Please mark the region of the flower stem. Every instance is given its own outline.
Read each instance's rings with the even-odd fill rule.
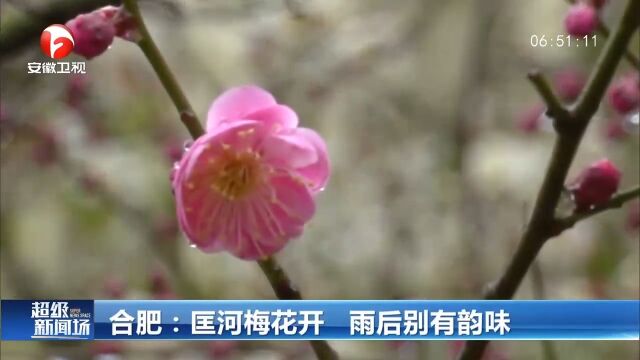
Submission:
[[[176,79],[152,38],[144,22],[136,0],[123,0],[125,9],[134,17],[140,37],[137,43],[152,66],[179,113],[181,120],[194,140],[204,134],[204,130]],[[283,269],[274,258],[268,257],[257,262],[270,283],[277,297],[282,300],[302,300],[302,296]],[[326,341],[310,341],[317,358],[321,360],[338,360],[337,354]]]
[[[303,300],[302,296],[298,289],[293,285],[290,279],[284,270],[273,257],[267,257],[258,261],[258,264],[269,281],[278,298],[282,300]],[[331,360],[338,359],[337,353],[332,349],[326,341],[311,341],[312,347],[318,359],[327,360]]]
[[[188,130],[191,136],[195,139],[204,134],[203,128],[185,95],[168,65],[151,36],[143,20],[136,0],[124,0],[123,2],[126,10],[132,15],[135,20],[137,29],[140,36],[137,43],[140,48],[150,63],[178,111],[181,120]]]

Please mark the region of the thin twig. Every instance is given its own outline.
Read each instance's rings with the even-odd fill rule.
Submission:
[[[135,20],[140,37],[138,44],[152,66],[179,113],[181,120],[188,130],[194,140],[205,133],[203,128],[185,95],[148,31],[144,22],[136,0],[124,0],[125,9],[130,12]],[[260,267],[270,283],[277,297],[283,300],[301,300],[302,296],[283,269],[272,256],[258,261]],[[338,359],[337,353],[333,350],[327,341],[311,341],[312,347],[318,359],[323,360],[331,360]]]
[[[566,122],[570,115],[569,111],[564,108],[564,107],[555,93],[547,80],[537,69],[529,73],[528,77],[544,101],[547,106],[547,115],[559,122]],[[560,125],[556,123],[556,127]]]
[[[637,15],[640,11],[640,0],[629,0],[619,23],[608,40],[591,76],[578,100],[575,110],[571,111],[570,122],[565,126],[557,127],[558,135],[551,158],[530,219],[517,248],[506,269],[497,282],[487,288],[484,299],[511,299],[514,295],[534,260],[545,242],[554,235],[555,213],[569,168],[590,120],[597,110],[601,100],[613,76],[640,21]],[[472,360],[481,358],[489,341],[468,341],[457,359],[462,360]],[[551,108],[553,102],[546,105]]]
[[[640,197],[640,186],[633,187],[635,188],[620,192],[604,204],[599,206],[594,207],[585,211],[579,212],[563,218],[557,219],[554,228],[554,233],[558,234],[574,226],[578,222],[586,219],[610,209],[620,208],[627,202],[635,198]]]

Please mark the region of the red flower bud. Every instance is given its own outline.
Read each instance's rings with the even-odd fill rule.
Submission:
[[[139,37],[135,20],[131,14],[126,11],[123,6],[115,7],[117,6],[106,6],[95,11],[113,24],[115,28],[115,35],[125,40],[132,41],[137,41]]]
[[[595,206],[601,205],[607,202],[618,189],[621,177],[621,172],[617,169],[613,163],[606,159],[604,159],[594,163],[584,170],[569,187],[572,194],[576,208],[575,212],[583,211]]]
[[[88,59],[90,59],[106,51],[113,41],[116,31],[115,27],[112,22],[97,12],[91,12],[93,13],[81,14],[70,20],[65,24],[71,31],[75,41],[74,47],[74,51]]]
[[[581,37],[592,34],[598,26],[599,21],[597,12],[595,8],[585,3],[580,2],[571,6],[564,20],[565,28],[568,34],[577,37]]]
[[[606,137],[610,140],[621,140],[628,136],[628,133],[624,126],[624,122],[620,120],[612,120],[607,124],[606,131]]]
[[[219,359],[230,358],[230,357],[238,346],[237,342],[228,340],[218,340],[209,342],[209,346],[208,351],[211,359]]]
[[[558,95],[563,101],[572,102],[577,99],[586,82],[585,76],[579,71],[568,69],[555,74],[554,81]]]
[[[626,76],[618,80],[609,88],[608,97],[609,102],[615,111],[621,114],[625,114],[630,112],[640,106],[640,82],[638,74]]]
[[[105,294],[108,298],[116,299],[120,299],[124,297],[126,286],[124,282],[117,278],[110,277],[106,279],[103,286],[103,290]]]
[[[546,110],[546,105],[539,103],[524,110],[518,117],[516,125],[518,129],[525,133],[530,134],[537,132],[541,128],[544,118],[544,114]]]
[[[156,268],[151,272],[150,276],[151,288],[151,292],[154,299],[162,300],[175,299],[176,297],[174,292],[164,271],[160,268]]]

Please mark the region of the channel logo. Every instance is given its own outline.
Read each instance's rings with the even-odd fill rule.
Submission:
[[[66,26],[58,24],[54,24],[49,26],[42,32],[40,40],[40,46],[43,53],[52,58],[58,60],[63,58],[69,55],[73,49],[75,44],[73,36],[70,31]]]

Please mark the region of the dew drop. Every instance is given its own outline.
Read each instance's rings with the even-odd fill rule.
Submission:
[[[193,249],[197,248],[197,245],[195,244],[190,244],[189,247],[191,248],[195,248]]]
[[[193,140],[186,140],[183,145],[183,148],[185,152],[189,151],[189,150],[193,144]]]

